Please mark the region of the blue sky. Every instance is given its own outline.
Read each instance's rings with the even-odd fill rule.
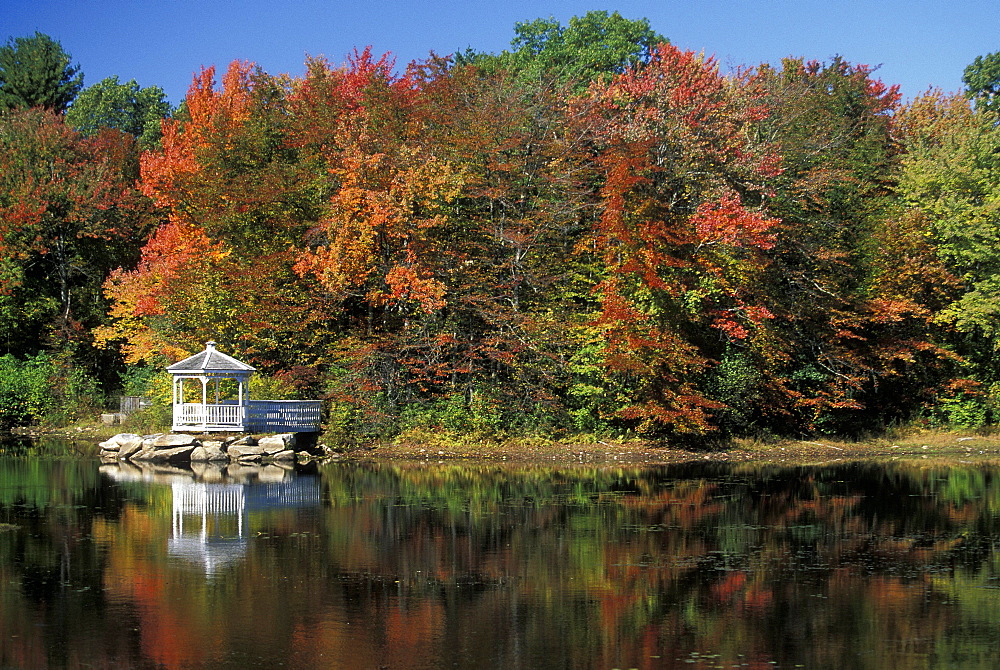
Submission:
[[[215,64],[221,69],[235,58],[253,61],[271,73],[302,74],[305,55],[323,55],[338,64],[354,49],[371,45],[377,54],[391,50],[399,64],[426,57],[431,50],[443,55],[470,47],[494,53],[510,45],[514,22],[552,16],[565,25],[570,17],[594,10],[618,11],[628,19],[649,18],[652,28],[680,47],[715,55],[724,70],[734,66],[777,62],[787,55],[826,60],[838,53],[854,64],[882,65],[877,74],[886,84],[899,84],[905,99],[936,85],[946,91],[960,91],[962,70],[978,55],[1000,51],[1000,3],[996,0],[887,0],[880,2],[852,0],[695,0],[623,1],[602,5],[592,1],[462,0],[325,0],[4,0],[0,5],[0,39],[43,32],[60,41],[83,71],[88,85],[114,74],[123,82],[134,78],[141,86],[160,85],[174,104],[180,101],[199,67]]]

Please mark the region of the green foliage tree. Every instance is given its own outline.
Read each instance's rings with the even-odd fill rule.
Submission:
[[[921,210],[928,219],[941,258],[966,286],[964,292],[941,312],[939,319],[954,324],[961,332],[981,334],[1000,347],[1000,187],[1000,129],[994,123],[995,116],[977,105],[975,110],[960,96],[946,96],[934,91],[910,103],[901,118],[907,152],[899,190],[908,204]]]
[[[962,80],[966,87],[966,96],[975,101],[976,107],[995,112],[1000,112],[1000,73],[1000,51],[982,56],[978,56],[964,70]]]
[[[41,353],[22,360],[8,354],[0,358],[0,429],[7,430],[13,427],[32,425],[43,421],[55,424],[63,424],[94,412],[99,408],[101,395],[95,380],[65,358]]]
[[[1000,254],[997,250],[1000,240],[1000,187],[1000,134],[994,110],[961,96],[932,91],[912,101],[899,115],[900,136],[906,149],[899,191],[904,201],[925,222],[924,234],[933,245],[940,261],[954,276],[954,287],[935,316],[935,323],[947,329],[945,343],[958,357],[952,375],[956,378],[941,386],[931,405],[931,416],[942,415],[951,423],[981,423],[987,420],[986,408],[996,408],[1000,393],[1000,366],[995,359],[1000,343]]]
[[[578,91],[585,88],[591,81],[608,78],[640,63],[648,63],[655,45],[668,42],[666,38],[652,30],[647,19],[630,20],[623,17],[617,12],[591,11],[581,17],[571,17],[566,27],[553,18],[515,23],[515,36],[511,43],[512,50],[495,55],[467,51],[458,58],[459,64],[470,63],[491,70],[506,69],[529,81],[554,81],[561,84],[569,84]]]
[[[97,134],[101,128],[113,128],[132,135],[138,139],[141,146],[147,147],[156,143],[162,135],[161,120],[171,114],[171,107],[162,88],[155,86],[141,88],[133,79],[123,84],[118,82],[118,76],[112,76],[82,90],[66,112],[67,123],[83,135],[88,137]]]
[[[5,109],[41,107],[58,112],[64,112],[83,86],[83,76],[79,67],[70,64],[71,58],[62,48],[59,42],[37,31],[34,36],[10,38],[7,44],[0,48],[0,110]]]

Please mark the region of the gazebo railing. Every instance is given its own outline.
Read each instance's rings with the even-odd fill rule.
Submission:
[[[203,428],[217,430],[244,430],[245,422],[245,408],[237,404],[217,404],[185,403],[174,406],[173,421],[175,430],[186,428]]]
[[[315,400],[250,400],[247,421],[247,431],[274,432],[310,432],[319,430],[321,418],[321,401]]]
[[[228,431],[265,432],[313,432],[319,430],[321,419],[321,402],[314,400],[299,401],[277,400],[251,400],[246,408],[233,402],[215,404],[187,403],[175,405],[173,415],[173,430],[187,430],[194,429]]]

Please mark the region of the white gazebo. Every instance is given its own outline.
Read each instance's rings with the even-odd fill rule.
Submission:
[[[249,380],[255,368],[217,350],[214,341],[206,343],[206,350],[166,367],[173,377],[173,432],[209,432],[222,431],[255,432],[318,432],[320,427],[321,401],[300,401],[250,400],[249,395]],[[231,380],[230,388],[223,390],[224,380]],[[200,394],[189,389],[193,382]],[[195,395],[194,403],[190,401],[189,395]]]

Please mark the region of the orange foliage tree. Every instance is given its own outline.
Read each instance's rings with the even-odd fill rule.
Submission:
[[[232,62],[223,78],[221,88],[216,89],[212,67],[196,75],[186,100],[185,113],[164,122],[162,148],[142,155],[141,187],[166,213],[160,228],[143,250],[141,264],[134,270],[117,272],[107,283],[107,292],[114,301],[111,324],[99,332],[104,341],[123,339],[129,362],[150,361],[161,355],[172,357],[197,349],[205,340],[216,339],[247,353],[268,372],[290,368],[287,352],[289,341],[306,362],[314,362],[318,355],[310,329],[317,319],[322,320],[322,307],[291,269],[296,259],[292,241],[299,238],[315,207],[311,184],[302,182],[295,168],[296,154],[287,147],[283,82],[255,70],[250,63]]]

